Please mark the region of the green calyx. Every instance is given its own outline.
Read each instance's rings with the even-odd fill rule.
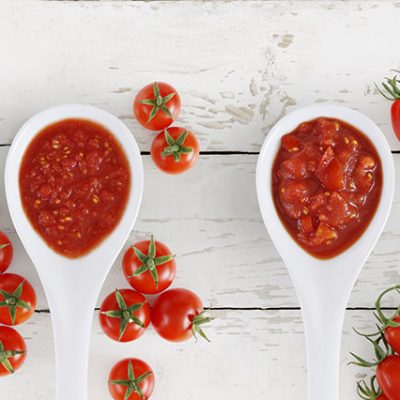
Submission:
[[[10,246],[10,243],[6,243],[4,244],[0,244],[0,250],[4,249],[5,248]]]
[[[24,301],[20,299],[25,281],[23,281],[15,290],[12,294],[4,290],[0,289],[0,293],[4,299],[0,303],[0,307],[8,307],[11,319],[12,325],[16,324],[15,323],[17,308],[21,308],[29,312],[31,309],[30,305]]]
[[[150,375],[153,373],[149,371],[143,374],[136,378],[134,372],[132,361],[129,361],[128,368],[128,380],[109,380],[109,384],[125,386],[127,388],[125,393],[124,400],[128,400],[132,393],[137,393],[141,399],[144,399],[144,395],[139,385],[142,382]]]
[[[348,363],[353,364],[361,367],[365,367],[369,368],[371,367],[375,367],[381,363],[384,359],[390,355],[394,354],[394,351],[390,347],[385,338],[385,337],[382,331],[378,338],[374,340],[371,337],[371,335],[366,335],[359,332],[353,328],[354,331],[359,335],[365,338],[373,345],[376,359],[372,361],[368,361],[358,356],[351,352],[350,354],[354,357],[355,361]]]
[[[9,359],[17,355],[25,354],[24,353],[24,351],[9,350],[5,350],[3,344],[0,340],[0,363],[11,375],[15,372],[13,367]]]
[[[134,304],[128,307],[124,299],[119,290],[116,290],[115,293],[116,300],[118,304],[118,310],[101,311],[101,314],[111,318],[115,318],[120,319],[120,325],[119,340],[121,340],[127,328],[130,323],[134,323],[144,329],[144,323],[138,318],[133,314],[137,311],[145,304],[141,303]]]
[[[363,367],[372,367],[376,366],[388,356],[394,353],[388,344],[385,338],[385,329],[389,327],[396,328],[400,328],[400,323],[395,321],[395,318],[400,317],[400,305],[392,316],[388,318],[383,312],[382,307],[382,300],[388,293],[395,292],[400,294],[400,285],[397,285],[382,292],[379,296],[375,303],[376,313],[373,313],[379,324],[376,324],[377,330],[376,332],[368,334],[361,333],[353,328],[354,331],[359,335],[365,338],[373,345],[375,352],[376,360],[370,362],[352,353],[349,353],[357,360],[350,363]]]
[[[383,330],[388,327],[392,327],[395,328],[400,327],[400,323],[393,320],[400,315],[400,305],[397,309],[393,315],[389,318],[386,317],[382,310],[381,304],[383,299],[388,293],[395,292],[400,295],[400,285],[395,286],[390,288],[382,292],[376,301],[375,306],[377,311],[375,316],[379,322],[384,327],[380,328]]]
[[[165,139],[168,145],[161,154],[163,157],[169,156],[173,156],[175,162],[179,162],[181,158],[182,153],[185,154],[191,153],[193,150],[193,148],[184,146],[184,143],[189,132],[186,130],[175,140],[169,133],[167,129],[164,130]]]
[[[205,310],[194,317],[192,321],[192,331],[193,335],[197,341],[199,335],[204,339],[209,342],[211,341],[209,339],[202,328],[203,325],[211,322],[215,319],[213,317],[207,316]]]
[[[131,278],[138,276],[148,271],[152,277],[152,278],[157,288],[158,287],[159,279],[157,269],[157,267],[166,263],[170,261],[174,258],[174,255],[168,255],[156,257],[157,250],[153,235],[151,237],[148,250],[148,254],[146,255],[140,250],[134,246],[133,247],[136,257],[143,263],[130,277]]]
[[[161,96],[158,84],[156,81],[153,86],[154,99],[144,99],[139,102],[146,105],[152,106],[152,109],[149,115],[147,122],[150,122],[157,114],[160,110],[170,117],[171,119],[175,119],[166,104],[177,94],[173,92],[164,97]]]
[[[400,99],[400,80],[396,75],[392,78],[385,77],[386,82],[382,82],[382,88],[378,87],[378,86],[375,82],[375,86],[380,93],[387,99],[393,101]],[[400,72],[400,71],[394,70],[396,72]]]
[[[366,382],[364,380],[357,382],[357,392],[360,397],[365,400],[377,400],[382,394],[382,392],[380,388],[376,386],[376,376],[373,376],[370,380],[370,386],[368,386]]]

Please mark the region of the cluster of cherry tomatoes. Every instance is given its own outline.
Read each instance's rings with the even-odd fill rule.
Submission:
[[[181,106],[181,101],[178,93],[173,87],[166,83],[160,82],[155,82],[142,88],[135,97],[134,104],[134,113],[139,123],[146,128],[153,131],[161,131],[154,138],[151,148],[151,156],[156,166],[163,171],[172,174],[179,174],[191,168],[197,160],[199,155],[199,144],[197,139],[193,132],[182,127],[169,127],[177,118],[180,112]]]
[[[151,323],[158,334],[167,341],[180,342],[199,336],[209,340],[201,327],[212,320],[206,315],[203,305],[199,297],[190,290],[179,288],[167,290],[175,279],[176,273],[176,266],[175,257],[167,246],[151,237],[150,240],[141,241],[136,243],[127,250],[123,258],[123,272],[126,279],[132,289],[118,289],[108,295],[102,303],[99,316],[100,324],[105,334],[115,341],[128,342],[135,340],[142,336]],[[148,399],[153,391],[154,383],[154,375],[152,370],[144,361],[136,359],[125,359],[114,366],[109,377],[109,387],[110,393],[115,400],[138,400]],[[158,295],[152,307],[144,295]]]
[[[369,386],[364,380],[357,383],[357,390],[360,397],[365,400],[400,400],[400,306],[392,316],[388,318],[382,311],[382,301],[384,297],[390,293],[396,293],[400,294],[400,284],[395,287],[385,290],[378,298],[375,304],[376,310],[375,316],[377,319],[377,332],[370,334],[364,334],[357,332],[364,337],[373,345],[376,359],[372,361],[368,361],[352,353],[355,359],[354,364],[364,367],[372,367],[376,369],[376,374],[371,378]]]
[[[6,272],[11,264],[13,257],[13,247],[11,241],[4,233],[0,231],[0,325],[0,376],[10,375],[20,368],[26,359],[26,345],[24,340],[20,334],[10,326],[20,325],[28,320],[33,314],[36,308],[36,295],[34,289],[26,279],[19,275]]]

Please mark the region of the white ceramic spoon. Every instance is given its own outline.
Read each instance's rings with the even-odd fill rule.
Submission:
[[[335,105],[315,105],[296,110],[283,118],[274,126],[264,142],[257,164],[256,180],[258,200],[264,221],[270,236],[288,269],[297,292],[302,310],[305,327],[308,360],[309,400],[339,400],[339,367],[341,338],[345,309],[353,286],[366,260],[381,234],[390,212],[394,191],[394,163],[388,143],[379,128],[368,118],[356,111]],[[293,240],[286,230],[276,212],[271,191],[272,166],[280,145],[280,138],[294,129],[301,123],[321,116],[338,118],[351,124],[367,135],[374,144],[381,158],[383,170],[383,184],[381,200],[375,215],[368,228],[359,240],[345,252],[330,260],[320,260],[309,255]]]
[[[86,105],[67,104],[47,109],[34,116],[23,125],[15,138],[8,154],[5,171],[6,196],[11,216],[17,232],[25,248],[37,269],[43,285],[51,312],[54,332],[56,357],[57,400],[87,400],[87,375],[90,335],[94,308],[103,283],[113,263],[132,229],[140,207],[143,190],[143,169],[141,155],[134,137],[126,126],[116,117],[102,110]],[[127,206],[121,221],[112,233],[96,248],[87,255],[77,259],[66,258],[52,251],[32,227],[23,210],[19,191],[18,178],[21,161],[27,147],[35,135],[45,126],[66,118],[84,118],[100,123],[113,133],[124,149],[130,164],[132,181],[130,195]]]

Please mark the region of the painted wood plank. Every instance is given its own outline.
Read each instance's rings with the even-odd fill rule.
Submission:
[[[105,109],[120,117],[135,134],[142,150],[148,150],[153,135],[138,126],[132,115],[131,104],[138,89],[153,79],[170,81],[181,92],[184,106],[178,122],[194,130],[199,136],[203,151],[257,151],[270,128],[282,115],[296,107],[318,102],[334,102],[360,110],[377,122],[389,139],[392,149],[400,150],[400,143],[395,139],[390,126],[389,103],[378,94],[373,84],[387,74],[391,68],[400,68],[396,38],[399,34],[400,1],[385,0],[341,2],[335,1],[273,1],[207,2],[185,1],[152,2],[142,1],[67,2],[5,0],[0,3],[0,44],[2,51],[0,67],[0,94],[0,143],[9,143],[22,123],[33,113],[55,104],[70,102],[89,103]]]
[[[191,399],[195,400],[228,398],[234,400],[246,398],[254,400],[272,398],[282,400],[306,400],[306,371],[303,327],[299,311],[220,311],[214,313],[217,318],[208,330],[212,344],[191,341],[183,344],[172,344],[159,339],[152,328],[135,343],[119,344],[108,339],[101,331],[96,316],[93,326],[89,377],[90,385],[90,399],[109,399],[106,384],[108,373],[114,363],[125,357],[138,357],[148,362],[154,370],[157,383],[152,399],[175,400]],[[51,324],[49,314],[36,314],[30,322],[19,329],[26,339],[29,351],[27,361],[23,369],[14,376],[1,380],[2,398],[12,400],[54,400],[55,377]],[[352,326],[365,330],[373,329],[372,313],[365,311],[348,311],[345,322],[341,363],[341,379],[340,400],[356,400],[355,382],[370,372],[358,367],[346,365],[351,360],[348,352],[352,351],[367,357],[373,357],[371,346],[352,332]]]
[[[178,274],[175,285],[191,288],[199,293],[208,307],[297,307],[298,303],[290,279],[282,262],[267,234],[261,219],[256,198],[254,174],[257,156],[202,156],[194,169],[180,176],[170,177],[156,170],[149,156],[144,156],[145,176],[145,187],[143,203],[135,229],[131,236],[130,242],[148,237],[152,233],[167,244],[177,254]],[[397,191],[391,218],[381,238],[361,275],[352,295],[350,306],[371,306],[372,301],[381,290],[399,282],[400,251],[399,247],[400,193]],[[16,246],[16,256],[11,271],[27,276],[39,290],[39,308],[46,308],[46,302],[36,273],[14,232],[5,201],[3,177],[0,173],[0,228],[9,233]],[[102,296],[118,287],[127,285],[121,274],[121,255],[117,260],[104,286]],[[7,148],[0,148],[0,171],[4,169]],[[395,155],[396,168],[400,170],[400,155]],[[395,183],[400,187],[400,175]]]

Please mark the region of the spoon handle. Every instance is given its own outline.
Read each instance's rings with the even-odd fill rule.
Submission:
[[[56,364],[57,390],[57,400],[88,400],[87,379],[90,338],[95,300],[89,299],[79,295],[79,290],[68,297],[59,293],[59,296],[48,296],[52,319],[54,335]]]
[[[333,296],[326,296],[317,300],[308,298],[303,300],[302,307],[306,335],[308,368],[309,392],[309,400],[339,400],[339,369],[342,331],[345,312],[346,301],[341,300]]]

